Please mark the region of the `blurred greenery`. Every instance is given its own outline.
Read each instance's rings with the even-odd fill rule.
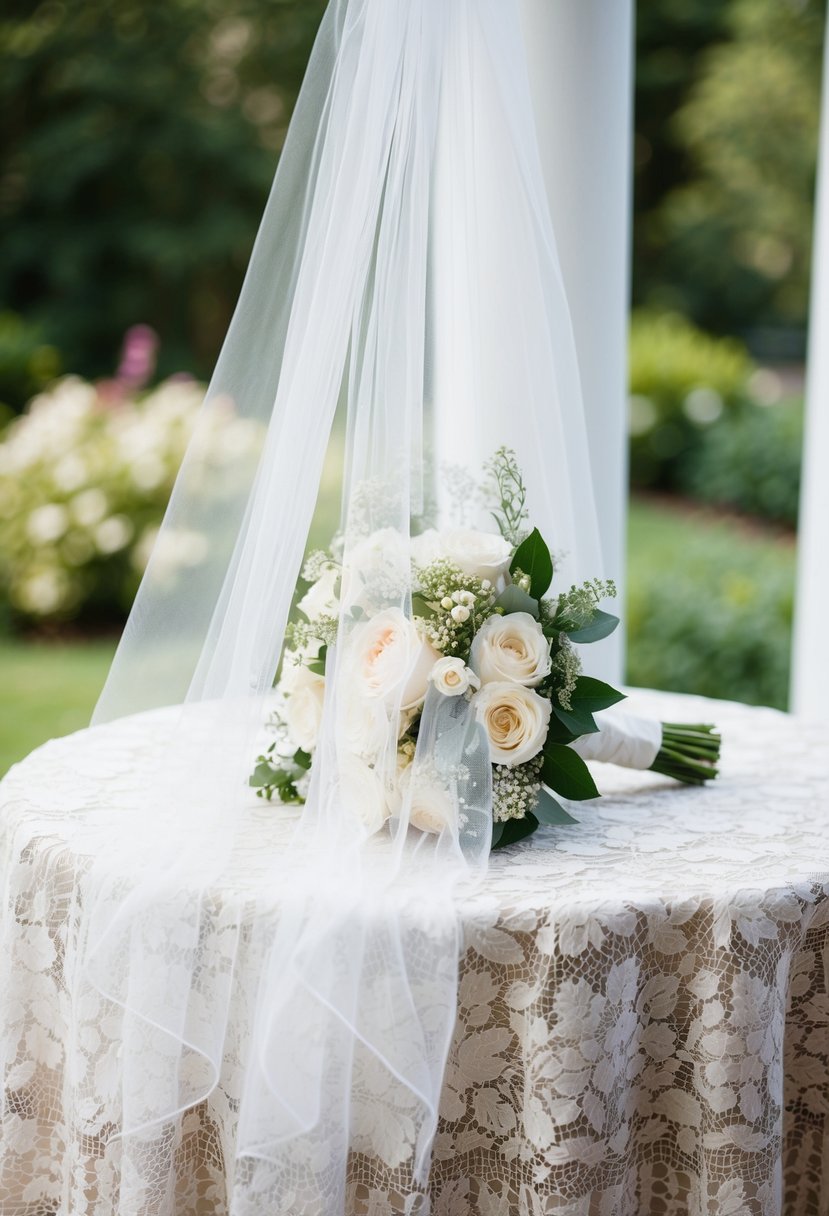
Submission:
[[[161,376],[183,369],[201,378],[210,371],[228,323],[325,0],[99,0],[8,0],[0,30],[0,312],[19,317],[24,351],[10,352],[0,323],[0,399],[19,409],[36,388],[44,360],[33,350],[59,350],[65,370],[91,377],[111,374],[123,333],[136,322],[149,324],[161,335]],[[823,18],[820,0],[651,0],[637,12],[634,294],[639,304],[683,312],[714,332],[747,332],[763,354],[782,330],[803,345]]]
[[[791,543],[750,533],[742,525],[667,507],[663,501],[642,500],[632,503],[629,532],[629,591],[626,611],[629,647],[628,681],[635,684],[785,706],[795,549]],[[105,676],[114,645],[111,640],[85,640],[72,643],[0,642],[0,772],[49,737],[80,728],[86,723]]]
[[[697,444],[687,455],[680,472],[679,485],[695,500],[723,506],[793,528],[797,523],[799,503],[801,466],[804,437],[804,416],[802,402],[784,400],[767,406],[745,401],[699,433]]]
[[[114,641],[85,641],[69,643],[18,643],[0,642],[0,669],[4,673],[0,691],[0,774],[34,748],[53,736],[64,735],[87,725],[114,651]]]
[[[671,500],[634,501],[631,508],[626,617],[628,632],[628,681],[639,686],[670,689],[785,708],[787,702],[796,548],[791,541],[776,539],[745,524],[669,504]]]
[[[64,353],[71,371],[95,376],[110,372],[125,329],[137,322],[150,322],[162,337],[162,373],[184,368],[196,374],[209,372],[228,323],[324,0],[87,0],[81,5],[58,0],[8,0],[0,27],[0,218],[4,233],[0,263],[0,305],[21,315]],[[0,382],[0,401],[12,390]]]
[[[632,484],[637,487],[676,488],[681,469],[689,451],[697,444],[702,430],[747,397],[749,376],[755,368],[742,344],[735,339],[710,337],[678,314],[634,313],[630,330],[630,463]]]
[[[764,353],[791,353],[799,348],[806,313],[825,7],[821,0],[662,0],[638,7],[636,235],[634,282],[637,299],[652,307],[678,309],[714,331],[748,333]],[[794,341],[777,342],[772,331],[795,330]]]

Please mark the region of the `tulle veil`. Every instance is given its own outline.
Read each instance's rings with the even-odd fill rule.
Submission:
[[[324,717],[307,801],[302,813],[257,802],[246,782],[268,712],[294,592],[326,469],[334,466],[342,494],[339,529],[344,579],[353,587],[371,584],[390,610],[411,617],[409,538],[425,521],[446,525],[458,507],[458,487],[502,444],[515,451],[528,487],[531,517],[555,545],[563,583],[597,573],[600,565],[575,348],[536,145],[518,0],[332,0],[319,32],[237,307],[157,542],[94,718],[101,731],[126,715],[145,714],[158,723],[158,748],[148,772],[124,776],[141,798],[120,800],[116,781],[108,791],[108,842],[83,880],[84,950],[74,977],[76,1003],[94,989],[120,1022],[121,1052],[109,1079],[111,1124],[122,1155],[122,1212],[175,1213],[176,1125],[183,1112],[209,1098],[229,1058],[230,1010],[245,998],[246,1039],[236,1045],[239,1135],[227,1172],[231,1212],[326,1216],[357,1209],[363,1158],[382,1162],[391,1211],[428,1212],[428,1174],[443,1072],[456,1012],[461,892],[485,874],[492,825],[487,743],[461,703],[427,694],[415,764],[439,772],[458,809],[453,825],[434,835],[412,828],[405,798],[380,833],[370,832],[363,790],[349,770],[358,706],[348,670],[361,622],[345,596],[336,645],[328,651]],[[263,814],[280,819],[281,844],[249,866]],[[384,765],[394,767],[400,694],[387,711]],[[383,1140],[389,1122],[398,1130],[393,1152]],[[473,496],[462,507],[486,527]],[[102,1082],[80,1079],[99,1100]]]

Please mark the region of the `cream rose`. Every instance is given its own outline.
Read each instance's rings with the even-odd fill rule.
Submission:
[[[485,532],[469,528],[455,528],[440,533],[440,542],[444,555],[466,575],[473,576],[495,583],[507,572],[511,560],[512,550],[508,542],[498,534]]]
[[[509,681],[529,687],[537,685],[551,672],[550,644],[539,624],[529,613],[517,612],[502,616],[492,616],[485,621],[472,641],[470,656],[470,666],[484,684],[495,681]]]
[[[341,759],[339,765],[339,778],[341,795],[347,812],[351,814],[364,825],[369,834],[373,834],[381,828],[388,818],[389,809],[383,784],[373,769],[358,757],[346,754]]]
[[[305,665],[297,668],[291,683],[291,690],[285,701],[285,721],[292,740],[305,752],[312,752],[316,746],[322,720],[325,689],[325,678],[312,672]]]
[[[416,765],[411,764],[402,771],[399,781],[400,791],[403,801],[409,803],[409,822],[411,826],[428,833],[438,834],[455,821],[457,812],[454,801],[449,792],[436,776],[418,769]]]
[[[326,568],[320,577],[309,589],[296,606],[312,623],[322,616],[337,617],[339,610],[339,603],[337,595],[337,582],[341,574],[337,567],[332,566]]]
[[[440,654],[421,637],[415,624],[399,608],[389,608],[354,628],[350,643],[350,675],[355,681],[357,695],[381,699],[387,703],[399,700],[401,710],[406,710],[418,704],[425,697],[430,673]]]
[[[411,560],[416,566],[425,567],[444,556],[440,534],[436,529],[428,529],[422,533],[411,538],[410,547]]]
[[[355,697],[342,707],[338,727],[343,744],[353,753],[367,761],[375,761],[387,743],[389,735],[389,723],[388,714],[382,703],[373,698]]]
[[[489,682],[472,699],[478,721],[485,727],[489,740],[492,763],[513,767],[529,761],[541,750],[547,735],[551,714],[551,702],[527,687],[507,682]]]
[[[430,674],[430,680],[441,693],[446,696],[456,696],[461,695],[471,688],[476,689],[480,686],[480,681],[475,673],[466,666],[461,658],[445,656],[435,663]]]

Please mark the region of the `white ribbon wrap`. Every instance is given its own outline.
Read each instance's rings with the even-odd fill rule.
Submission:
[[[634,769],[646,770],[652,765],[662,745],[662,727],[660,722],[654,719],[640,717],[614,707],[594,715],[600,731],[579,738],[570,745],[585,761],[594,760]]]

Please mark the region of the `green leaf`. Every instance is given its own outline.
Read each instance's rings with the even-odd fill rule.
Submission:
[[[570,640],[576,643],[591,643],[602,639],[613,633],[619,623],[619,618],[612,614],[596,609],[590,623],[580,628],[570,629],[562,626],[562,631],[568,633]]]
[[[625,695],[602,681],[591,677],[580,676],[577,681],[576,687],[570,698],[576,712],[583,714],[587,713],[591,714],[609,707],[625,699]]]
[[[553,798],[549,791],[542,787],[540,791],[537,803],[534,809],[534,814],[541,824],[552,826],[579,822],[565,810],[557,800]]]
[[[570,747],[557,744],[545,744],[541,777],[544,783],[561,796],[578,801],[599,797],[599,792],[585,763]]]
[[[293,755],[293,763],[299,768],[307,772],[311,768],[312,756],[299,747]]]
[[[564,725],[570,733],[571,739],[565,740],[568,742],[583,735],[598,732],[599,728],[590,712],[583,710],[579,705],[575,705],[573,709],[569,711],[560,707],[554,698],[552,704],[553,713],[558,721]]]
[[[535,815],[528,812],[522,819],[510,819],[502,823],[493,824],[492,850],[505,847],[527,837],[537,830],[539,822]]]
[[[509,584],[498,597],[495,603],[497,607],[501,607],[506,614],[518,612],[527,612],[535,618],[539,619],[539,608],[538,601],[515,584]]]
[[[566,726],[566,724],[556,717],[552,717],[548,729],[545,745],[555,743],[566,744],[571,742],[579,736],[575,734]]]
[[[510,568],[511,572],[519,570],[530,577],[531,584],[530,590],[533,597],[538,600],[546,593],[552,581],[553,575],[553,564],[549,549],[537,528],[533,528],[531,532],[515,551]]]
[[[416,593],[412,595],[412,612],[414,616],[426,619],[433,617],[435,614],[435,608],[425,598],[422,594]]]
[[[266,762],[260,762],[256,766],[249,780],[249,785],[254,788],[259,787],[274,785],[279,774],[271,765]]]
[[[307,664],[308,670],[315,674],[325,676],[325,669],[328,645],[323,645],[320,649],[316,658]]]

